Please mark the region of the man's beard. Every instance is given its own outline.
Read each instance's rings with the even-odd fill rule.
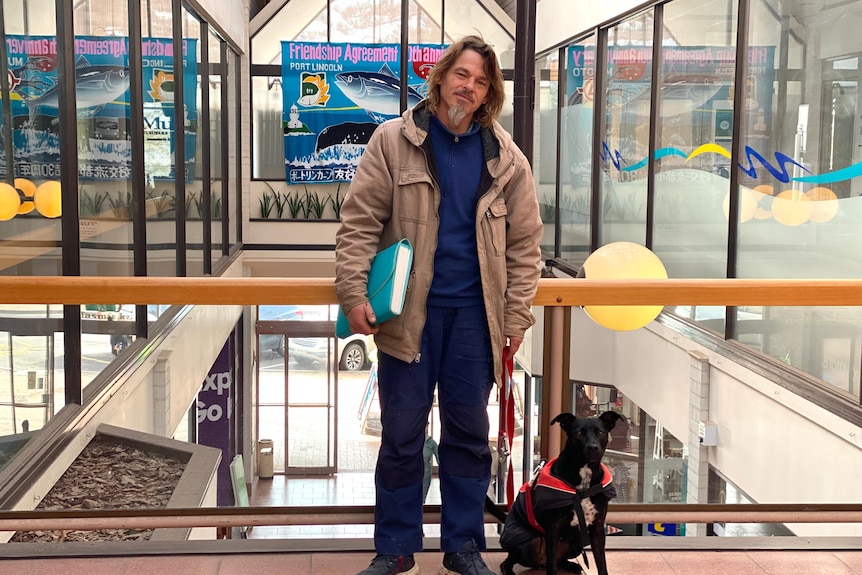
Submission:
[[[449,118],[453,125],[458,126],[464,119],[467,115],[467,111],[460,105],[449,106],[447,113]]]

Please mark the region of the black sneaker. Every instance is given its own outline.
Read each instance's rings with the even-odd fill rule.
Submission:
[[[461,551],[445,553],[440,574],[443,575],[497,575],[486,566],[474,541],[471,540],[464,544]]]
[[[394,575],[398,574],[413,575],[417,575],[419,570],[414,561],[414,556],[412,554],[403,556],[387,555],[377,555],[371,562],[369,566],[357,575]]]

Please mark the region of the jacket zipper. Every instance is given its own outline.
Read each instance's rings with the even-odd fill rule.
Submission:
[[[442,193],[441,188],[434,175],[434,172],[431,167],[427,152],[422,146],[417,146],[422,153],[426,162],[426,166],[429,176],[438,195],[438,198]],[[413,361],[413,363],[418,364],[421,362],[421,351],[419,351]],[[433,257],[432,259],[432,279],[433,277]],[[439,200],[436,208],[439,210]],[[438,223],[438,234],[439,232],[439,221]],[[426,295],[426,301],[427,299],[427,293]]]

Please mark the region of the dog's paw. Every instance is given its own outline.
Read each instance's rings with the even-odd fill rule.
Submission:
[[[570,573],[580,574],[584,573],[583,569],[577,562],[569,561],[565,561],[560,564],[559,567]]]

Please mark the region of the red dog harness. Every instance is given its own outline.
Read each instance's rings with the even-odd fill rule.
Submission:
[[[523,496],[525,516],[531,527],[544,535],[544,531],[536,519],[535,514],[537,510],[567,507],[579,505],[582,500],[608,488],[613,480],[611,472],[605,464],[601,463],[603,475],[601,484],[580,492],[568,482],[551,474],[551,469],[556,457],[543,465],[538,474],[531,480],[523,484],[519,491],[519,495]]]
[[[551,469],[557,458],[554,458],[541,466],[530,480],[521,487],[509,517],[521,517],[529,526],[525,529],[519,529],[508,518],[501,539],[501,545],[507,534],[507,530],[511,531],[509,538],[513,542],[531,537],[527,531],[531,529],[535,534],[544,535],[545,531],[536,519],[537,512],[549,509],[557,509],[571,507],[578,520],[582,554],[585,565],[589,567],[586,550],[590,543],[582,501],[602,492],[609,500],[616,496],[615,488],[612,483],[613,477],[608,467],[601,462],[602,479],[601,483],[580,491],[573,485],[551,473]]]

